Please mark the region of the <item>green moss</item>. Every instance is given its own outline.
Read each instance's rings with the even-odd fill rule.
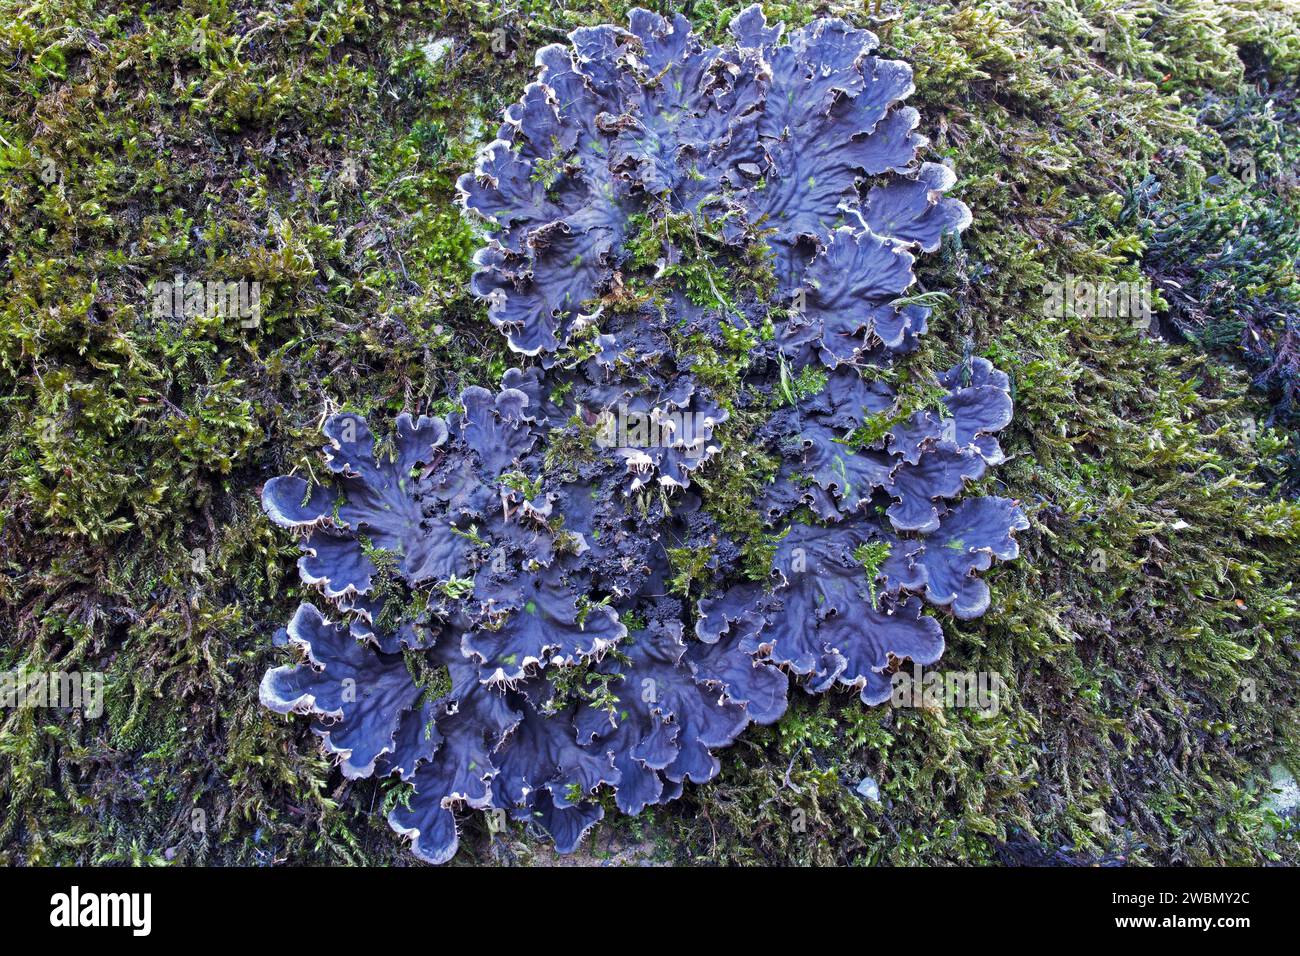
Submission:
[[[404,618],[410,594],[399,569],[401,557],[399,553],[375,547],[368,538],[362,537],[360,543],[365,556],[375,568],[371,578],[372,595],[375,601],[382,604],[382,610],[373,625],[382,633],[394,633]]]
[[[527,500],[532,500],[538,497],[542,492],[541,477],[534,479],[519,471],[514,471],[502,475],[499,480],[503,487],[514,491],[522,495]]]
[[[620,670],[607,668],[599,669],[590,661],[558,667],[553,678],[554,695],[543,708],[545,713],[552,714],[574,704],[584,704],[598,710],[605,710],[616,725],[625,715],[620,713],[617,686],[623,680]],[[627,659],[616,646],[607,652],[613,661],[626,663]]]
[[[670,547],[665,549],[673,572],[668,581],[668,590],[689,598],[693,583],[708,580],[708,572],[713,562],[713,552],[711,547]]]
[[[812,365],[807,366],[800,371],[797,376],[792,376],[784,358],[782,358],[778,386],[780,396],[785,403],[792,406],[805,399],[822,391],[829,379],[829,374],[825,369]]]
[[[425,655],[409,650],[403,652],[404,661],[413,680],[422,690],[422,700],[432,703],[442,699],[450,694],[453,685],[449,670],[445,665],[431,664]],[[433,730],[431,724],[426,730],[426,734],[431,734]]]
[[[322,410],[450,412],[465,385],[493,385],[516,360],[466,287],[478,234],[454,207],[454,183],[533,73],[532,52],[574,27],[623,17],[621,5],[525,3],[508,11],[469,3],[309,2],[267,18],[246,2],[125,14],[68,0],[26,6],[1,25],[11,56],[0,105],[0,389],[0,650],[9,666],[99,669],[114,676],[106,716],[25,710],[0,714],[0,862],[74,865],[102,861],[258,863],[380,863],[405,857],[374,807],[402,801],[405,788],[387,781],[342,782],[304,723],[268,715],[252,693],[265,669],[288,659],[268,639],[301,599],[294,543],[259,514],[256,491],[269,474],[317,474]],[[1300,32],[1284,0],[905,3],[891,22],[866,9],[839,11],[881,34],[885,53],[913,63],[930,160],[952,160],[976,221],[961,240],[917,261],[934,326],[895,384],[918,391],[970,350],[1011,373],[1018,408],[988,490],[1021,499],[1033,516],[1020,561],[990,573],[994,608],[977,623],[945,622],[945,668],[1000,672],[1010,690],[996,715],[902,710],[793,693],[790,714],[723,751],[720,779],[639,821],[613,824],[656,841],[664,854],[702,862],[978,863],[1062,852],[1075,861],[1234,863],[1297,860],[1294,832],[1266,806],[1259,775],[1280,759],[1296,763],[1298,506],[1279,494],[1297,442],[1232,366],[1105,322],[1042,315],[1042,284],[1066,276],[1178,278],[1179,259],[1216,263],[1217,304],[1204,343],[1231,358],[1232,311],[1288,295],[1285,246],[1268,242],[1235,259],[1160,240],[1146,230],[1136,194],[1154,176],[1166,201],[1213,229],[1247,220],[1241,237],[1285,236],[1290,206],[1261,192],[1296,169],[1282,108],[1300,61]],[[776,465],[748,442],[770,409],[738,381],[767,326],[677,343],[732,416],[717,432],[724,447],[692,480],[756,580],[767,574],[774,540],[753,505]],[[764,237],[722,250],[705,224],[676,221],[642,231],[621,307],[655,307],[645,270],[673,243],[696,299],[723,308],[771,298]],[[176,276],[260,282],[260,323],[152,315],[149,284]],[[698,0],[690,14],[716,40],[740,4]],[[548,470],[574,468],[591,436],[548,448]],[[1244,149],[1256,160],[1257,182],[1221,190],[1211,180],[1242,182],[1230,157]],[[463,856],[492,860],[492,837],[471,820]],[[419,49],[431,34],[456,38],[452,53],[431,65]],[[769,16],[806,23],[812,5],[772,3]],[[855,793],[864,776],[879,782],[880,804]]]
[[[853,558],[863,566],[867,578],[869,591],[873,607],[876,607],[877,591],[878,587],[876,578],[884,561],[889,557],[892,547],[888,542],[861,543],[853,553]]]

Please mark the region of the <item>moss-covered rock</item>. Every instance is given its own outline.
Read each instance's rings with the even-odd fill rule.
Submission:
[[[265,714],[255,698],[259,674],[282,658],[271,636],[298,600],[291,545],[256,509],[257,491],[269,475],[314,468],[319,420],[328,412],[438,411],[440,397],[499,381],[508,357],[467,284],[476,236],[452,205],[454,182],[533,70],[532,52],[578,25],[623,18],[621,4],[360,3],[207,3],[111,10],[79,0],[43,0],[5,17],[0,32],[9,68],[0,96],[0,669],[97,670],[110,676],[104,717],[54,710],[0,710],[0,861],[375,862],[404,858],[373,807],[401,802],[399,786],[343,781],[302,726]],[[655,816],[610,825],[595,846],[634,844],[700,862],[1296,861],[1295,823],[1268,800],[1270,766],[1298,767],[1295,567],[1300,565],[1296,422],[1273,414],[1287,380],[1260,377],[1271,356],[1231,336],[1294,303],[1295,250],[1273,240],[1296,233],[1297,144],[1287,128],[1300,61],[1300,20],[1294,0],[904,2],[874,5],[766,4],[769,17],[797,24],[827,11],[878,31],[886,54],[912,62],[931,160],[953,159],[975,221],[960,241],[919,263],[933,331],[898,374],[921,395],[936,371],[978,354],[1011,373],[1017,409],[990,492],[1020,499],[1032,518],[1019,561],[988,574],[994,604],[978,623],[945,622],[945,670],[999,673],[1005,685],[995,710],[883,708],[796,695],[788,716],[724,754],[722,778]],[[1072,276],[1095,282],[1151,282],[1158,323],[1152,330],[1104,317],[1044,313],[1044,287]],[[259,316],[159,311],[152,291],[174,280],[258,283]],[[763,460],[712,461],[696,479],[723,526],[745,529]],[[516,836],[474,821],[461,845],[463,862],[520,859]],[[691,19],[716,33],[743,4],[686,3]],[[856,791],[866,776],[878,781],[879,802]],[[729,355],[717,353],[708,368],[725,379]],[[1171,212],[1198,228],[1167,230]],[[692,555],[680,565],[688,595]]]

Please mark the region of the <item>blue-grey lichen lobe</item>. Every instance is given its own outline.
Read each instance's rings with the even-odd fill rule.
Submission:
[[[466,389],[459,412],[444,418],[402,416],[381,448],[362,418],[338,414],[326,424],[328,481],[316,486],[290,476],[267,483],[262,503],[274,521],[305,534],[299,572],[332,605],[328,615],[305,603],[287,629],[306,661],[267,672],[260,697],[273,711],[308,713],[347,777],[399,773],[415,791],[389,818],[425,861],[446,862],[457,850],[455,807],[495,808],[541,827],[567,852],[602,815],[593,794],[608,787],[620,812],[636,813],[718,773],[717,756],[752,721],[771,723],[783,714],[791,676],[810,692],[852,687],[869,704],[886,699],[890,668],[902,659],[933,663],[944,650],[941,629],[925,603],[966,619],[984,613],[990,594],[975,573],[1017,554],[1012,532],[1026,524],[1015,502],[994,497],[953,501],[1002,456],[993,435],[1011,419],[1007,379],[979,358],[948,372],[923,406],[910,406],[879,375],[926,330],[926,308],[897,302],[913,284],[913,260],[970,222],[965,205],[944,195],[955,179],[946,167],[916,162],[921,146],[908,65],[871,56],[876,38],[836,20],[819,20],[787,37],[753,6],[735,18],[731,47],[702,46],[685,21],[634,10],[629,29],[589,27],[537,53],[540,70],[460,188],[465,208],[493,224],[472,282],[493,323],[533,365],[507,372],[498,390]],[[723,435],[733,416],[762,414],[752,440],[776,461],[774,479],[758,501],[773,543],[769,576],[754,582],[736,572],[740,546],[702,505],[697,474],[729,451]],[[709,253],[761,249],[767,280],[736,296]],[[729,383],[701,355],[746,343]],[[653,442],[610,428],[610,422],[670,423]]]

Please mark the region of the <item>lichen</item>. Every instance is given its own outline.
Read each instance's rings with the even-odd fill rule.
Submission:
[[[451,416],[466,386],[498,387],[512,357],[466,286],[482,235],[454,206],[454,184],[534,71],[533,51],[574,29],[622,15],[582,1],[511,8],[314,2],[265,23],[246,0],[203,12],[101,10],[50,0],[8,18],[9,83],[0,90],[1,239],[9,267],[0,277],[0,455],[9,480],[0,498],[0,653],[4,668],[86,668],[133,675],[100,724],[74,711],[0,711],[0,860],[7,863],[387,863],[407,857],[381,817],[413,789],[399,777],[348,781],[317,750],[306,721],[270,720],[247,689],[285,654],[268,638],[299,602],[293,540],[263,517],[252,496],[275,473],[317,474],[321,411],[352,410],[385,429],[401,409]],[[1299,561],[1295,505],[1276,493],[1295,461],[1296,436],[1231,366],[1235,341],[1201,359],[1158,314],[1157,335],[1042,312],[1042,286],[1069,276],[1131,280],[1179,272],[1177,244],[1157,250],[1124,203],[1154,173],[1163,203],[1186,206],[1191,222],[1284,209],[1295,156],[1267,133],[1290,98],[1300,47],[1293,0],[1138,2],[905,2],[839,13],[881,35],[884,55],[911,63],[930,162],[952,161],[977,219],[965,234],[915,264],[921,285],[951,298],[931,301],[930,332],[895,367],[918,383],[980,355],[1011,375],[1017,417],[999,436],[1008,458],[981,487],[1024,502],[1034,524],[1019,536],[1024,559],[990,573],[991,610],[972,623],[945,617],[944,669],[1000,672],[1010,687],[996,716],[863,707],[856,699],[795,694],[779,722],[750,728],[711,784],[637,817],[607,816],[608,837],[683,863],[1252,863],[1297,860],[1294,821],[1270,810],[1259,769],[1297,758],[1294,569]],[[750,394],[714,435],[729,451],[693,474],[691,490],[741,551],[719,554],[762,578],[771,559],[758,508],[771,457],[754,436],[768,414]],[[257,329],[218,319],[154,319],[145,286],[177,276],[261,280],[264,313]],[[472,814],[462,818],[462,860],[526,862],[548,858]],[[1278,291],[1247,262],[1223,262],[1228,310]],[[690,8],[698,30],[723,43],[731,7],[702,0]],[[110,714],[128,715],[138,695],[142,739],[112,740]],[[816,15],[806,5],[771,3],[767,14],[795,27]],[[1236,203],[1243,148],[1258,165],[1252,199]],[[431,31],[453,43],[436,65],[419,48]],[[767,342],[788,299],[775,304],[753,330]],[[854,792],[866,776],[879,781],[879,805]],[[739,256],[727,291],[744,299]]]
[[[944,648],[940,625],[916,595],[969,619],[989,604],[974,573],[1017,553],[1010,533],[1028,526],[1015,501],[993,498],[948,504],[1002,455],[992,435],[1010,420],[1008,380],[981,358],[954,368],[931,391],[944,419],[911,404],[878,450],[836,445],[869,415],[902,402],[879,375],[926,330],[926,305],[894,301],[912,285],[914,256],[969,224],[967,207],[943,194],[956,180],[945,167],[915,163],[917,113],[900,104],[911,88],[907,65],[874,57],[875,36],[836,20],[817,20],[787,38],[752,6],[733,20],[734,47],[704,46],[685,21],[633,10],[630,33],[610,26],[574,31],[572,45],[539,51],[540,72],[458,187],[466,207],[493,224],[472,284],[514,350],[539,357],[540,367],[508,369],[496,394],[472,385],[449,419],[399,417],[394,437],[381,445],[363,420],[343,414],[326,421],[328,485],[276,477],[263,490],[264,509],[279,524],[306,532],[301,572],[350,623],[328,624],[305,603],[288,631],[307,661],[267,671],[260,698],[273,711],[316,713],[319,732],[349,777],[400,773],[416,790],[388,819],[425,861],[444,862],[457,851],[455,808],[496,808],[546,831],[566,853],[603,816],[602,789],[625,814],[677,798],[686,779],[702,784],[720,770],[715,755],[752,722],[769,723],[785,711],[788,673],[814,693],[845,684],[876,705],[897,660],[933,663]],[[726,454],[719,432],[731,420],[776,468],[759,524],[745,543],[748,582],[726,560],[743,549],[702,508],[717,480],[688,500],[695,475]],[[451,686],[437,699],[400,687],[402,670],[387,660],[400,648],[452,670]],[[437,579],[443,600],[416,616],[400,613],[386,577],[395,570],[412,590]],[[641,308],[602,326],[600,301],[627,276],[646,290]],[[559,464],[552,449],[595,425],[596,453],[573,449]],[[797,304],[772,317],[769,291],[784,290]],[[339,682],[384,691],[339,700]],[[959,554],[936,554],[961,532],[970,542]],[[812,482],[789,480],[793,461],[812,470]],[[702,599],[692,638],[686,638],[693,600]],[[820,521],[790,524],[805,504]],[[648,622],[630,633],[620,614]],[[409,722],[432,727],[412,739]]]

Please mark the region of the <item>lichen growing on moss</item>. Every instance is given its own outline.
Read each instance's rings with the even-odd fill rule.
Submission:
[[[400,802],[400,789],[345,783],[294,725],[269,720],[245,691],[279,655],[266,639],[295,603],[292,544],[270,527],[249,496],[264,479],[313,460],[323,410],[393,414],[499,381],[509,362],[466,287],[479,237],[452,207],[454,183],[533,70],[532,52],[571,29],[623,16],[623,8],[577,2],[481,11],[472,4],[307,3],[265,21],[240,0],[196,18],[188,11],[93,12],[56,0],[30,6],[0,25],[13,54],[1,96],[0,453],[8,480],[0,495],[0,665],[134,671],[175,707],[138,711],[163,751],[72,713],[0,711],[0,861],[383,862],[402,857],[371,805]],[[1273,493],[1297,455],[1293,428],[1279,427],[1244,375],[1190,348],[1094,321],[1042,316],[1042,286],[1068,276],[1159,281],[1177,255],[1154,247],[1124,201],[1154,175],[1164,202],[1222,213],[1211,178],[1241,182],[1230,155],[1246,147],[1256,159],[1256,191],[1295,172],[1294,155],[1266,138],[1265,100],[1289,103],[1300,50],[1292,0],[1150,2],[904,3],[836,12],[881,34],[886,54],[912,63],[932,161],[952,157],[976,219],[962,241],[918,263],[923,287],[950,293],[909,365],[919,380],[961,362],[965,346],[1011,374],[1018,408],[991,491],[1026,501],[1035,524],[1021,536],[1022,561],[991,574],[994,605],[978,623],[948,623],[946,668],[1001,672],[1010,688],[993,718],[795,698],[789,715],[725,760],[715,785],[638,826],[664,857],[705,862],[896,862],[1099,861],[1226,863],[1297,860],[1293,824],[1269,814],[1263,777],[1277,759],[1295,763],[1297,506]],[[152,317],[146,285],[177,274],[261,281],[262,325]],[[702,475],[730,528],[744,528],[762,459]],[[461,841],[466,861],[509,858],[502,836],[472,823]],[[738,5],[699,0],[691,15],[718,39]],[[1278,290],[1227,262],[1228,282],[1252,303]],[[772,2],[768,17],[799,25],[821,10]],[[431,65],[420,48],[431,35],[453,37],[451,51]],[[1223,126],[1210,98],[1240,104],[1242,119]],[[854,792],[865,775],[879,780],[880,804]]]
[[[421,859],[442,864],[458,852],[457,809],[510,814],[572,853],[609,804],[631,816],[718,774],[715,750],[731,745],[750,723],[770,724],[784,714],[791,674],[811,693],[852,686],[868,705],[885,701],[892,667],[935,663],[943,648],[940,624],[922,611],[925,601],[968,621],[989,608],[989,590],[976,574],[1018,554],[1013,533],[1028,526],[1018,502],[993,496],[957,501],[966,486],[1003,458],[994,434],[1011,420],[1008,377],[974,356],[936,380],[930,410],[905,401],[884,382],[895,355],[914,351],[935,296],[908,296],[914,259],[970,223],[947,167],[919,162],[907,64],[873,56],[875,35],[826,17],[788,34],[753,5],[734,16],[729,46],[702,44],[686,20],[632,10],[628,30],[601,24],[538,52],[539,72],[457,187],[465,206],[493,226],[470,284],[511,346],[540,363],[506,371],[498,393],[471,386],[447,418],[399,416],[392,439],[380,441],[360,417],[346,412],[325,421],[324,481],[278,476],[263,487],[263,507],[274,522],[303,534],[300,576],[327,604],[302,603],[286,631],[303,660],[267,671],[259,695],[269,710],[317,716],[314,728],[349,780],[398,774],[415,788],[388,819]],[[755,426],[783,465],[745,506],[763,511],[742,572],[729,558],[745,551],[709,513],[710,489],[688,497],[694,473],[753,444]],[[596,455],[556,479],[543,449],[573,421],[604,423]],[[839,437],[875,410],[909,406],[872,448],[848,449]],[[644,309],[604,325],[597,302],[638,278],[649,292]],[[749,413],[743,446],[722,446],[713,434],[743,408]],[[406,589],[417,592],[436,579],[445,600],[406,611]],[[422,692],[430,664],[452,675],[441,697]],[[784,289],[796,303],[773,318],[766,288]],[[791,462],[808,467],[812,480],[791,480]],[[767,574],[752,573],[756,554],[768,558]],[[651,622],[632,633],[623,614]],[[769,235],[777,248],[750,254]]]

